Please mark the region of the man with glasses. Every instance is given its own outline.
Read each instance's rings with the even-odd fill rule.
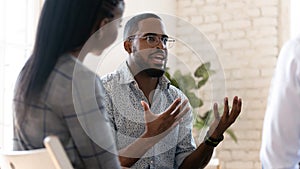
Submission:
[[[236,97],[234,99],[231,111],[229,115],[228,98],[224,99],[224,115],[220,117],[217,110],[217,105],[214,106],[215,121],[213,122],[205,140],[197,149],[192,136],[192,116],[191,107],[185,95],[178,89],[171,85],[164,75],[168,54],[168,49],[175,41],[166,34],[165,27],[160,17],[154,14],[148,13],[135,16],[126,23],[124,33],[124,47],[129,55],[125,63],[114,72],[102,77],[102,81],[107,93],[105,97],[106,107],[119,152],[119,159],[122,166],[141,169],[144,168],[164,168],[168,169],[179,168],[202,168],[206,166],[210,159],[214,148],[219,142],[223,140],[223,134],[228,127],[235,121],[241,110],[241,100]]]

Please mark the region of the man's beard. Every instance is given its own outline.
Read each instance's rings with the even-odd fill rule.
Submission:
[[[149,69],[144,69],[143,72],[145,72],[148,76],[152,77],[156,77],[154,78],[158,77],[162,77],[164,75],[165,71],[165,70],[153,68],[147,68]]]

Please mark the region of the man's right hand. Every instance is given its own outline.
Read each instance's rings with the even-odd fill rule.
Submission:
[[[130,167],[135,163],[153,146],[169,133],[173,128],[179,124],[184,115],[185,115],[189,112],[190,108],[188,104],[188,100],[184,100],[182,103],[180,98],[178,98],[163,112],[159,114],[155,114],[151,112],[149,107],[147,103],[141,100],[141,103],[144,109],[145,127],[145,131],[142,136],[138,138],[132,143],[123,149],[119,150],[119,158],[120,162],[123,167]]]
[[[145,127],[145,131],[143,135],[142,134],[142,138],[150,138],[150,137],[158,141],[168,134],[175,126],[179,124],[179,123],[183,117],[185,115],[189,112],[190,108],[187,103],[189,103],[187,99],[182,102],[180,98],[178,98],[163,112],[160,114],[155,114],[151,112],[149,106],[146,102],[142,101],[141,102],[142,105],[144,109]]]

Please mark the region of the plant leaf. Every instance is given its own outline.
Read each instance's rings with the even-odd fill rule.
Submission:
[[[171,84],[172,85],[179,89],[179,85],[177,81],[175,80],[177,79],[172,78],[169,72],[167,71],[170,69],[167,68],[165,72],[165,75],[170,82]]]
[[[193,93],[188,91],[185,92],[187,93],[185,93],[188,98],[188,99],[190,103],[193,108],[201,107],[203,105],[203,101],[199,98]]]
[[[202,119],[198,117],[198,119],[196,116],[193,126],[194,127],[199,130],[202,129],[205,125],[205,123]]]
[[[235,142],[236,144],[238,142],[237,138],[233,131],[234,130],[228,129],[226,130],[226,134],[228,134]]]
[[[196,88],[196,84],[195,80],[190,74],[184,75],[180,74],[182,73],[177,71],[174,73],[174,77],[177,81],[180,89],[187,91],[192,89]]]
[[[202,64],[195,70],[194,75],[194,76],[200,78],[201,76],[202,78],[204,74],[208,74],[208,73],[210,69],[210,62],[205,62],[207,63]]]

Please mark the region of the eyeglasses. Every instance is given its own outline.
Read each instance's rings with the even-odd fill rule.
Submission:
[[[161,41],[163,45],[168,49],[173,47],[175,42],[175,39],[171,38],[167,37],[169,36],[164,36],[164,35],[160,37],[159,35],[153,34],[145,34],[147,35],[138,36],[140,35],[135,35],[131,36],[127,39],[132,40],[136,38],[137,38],[141,39],[146,40],[147,44],[151,47],[154,47],[157,46]]]

